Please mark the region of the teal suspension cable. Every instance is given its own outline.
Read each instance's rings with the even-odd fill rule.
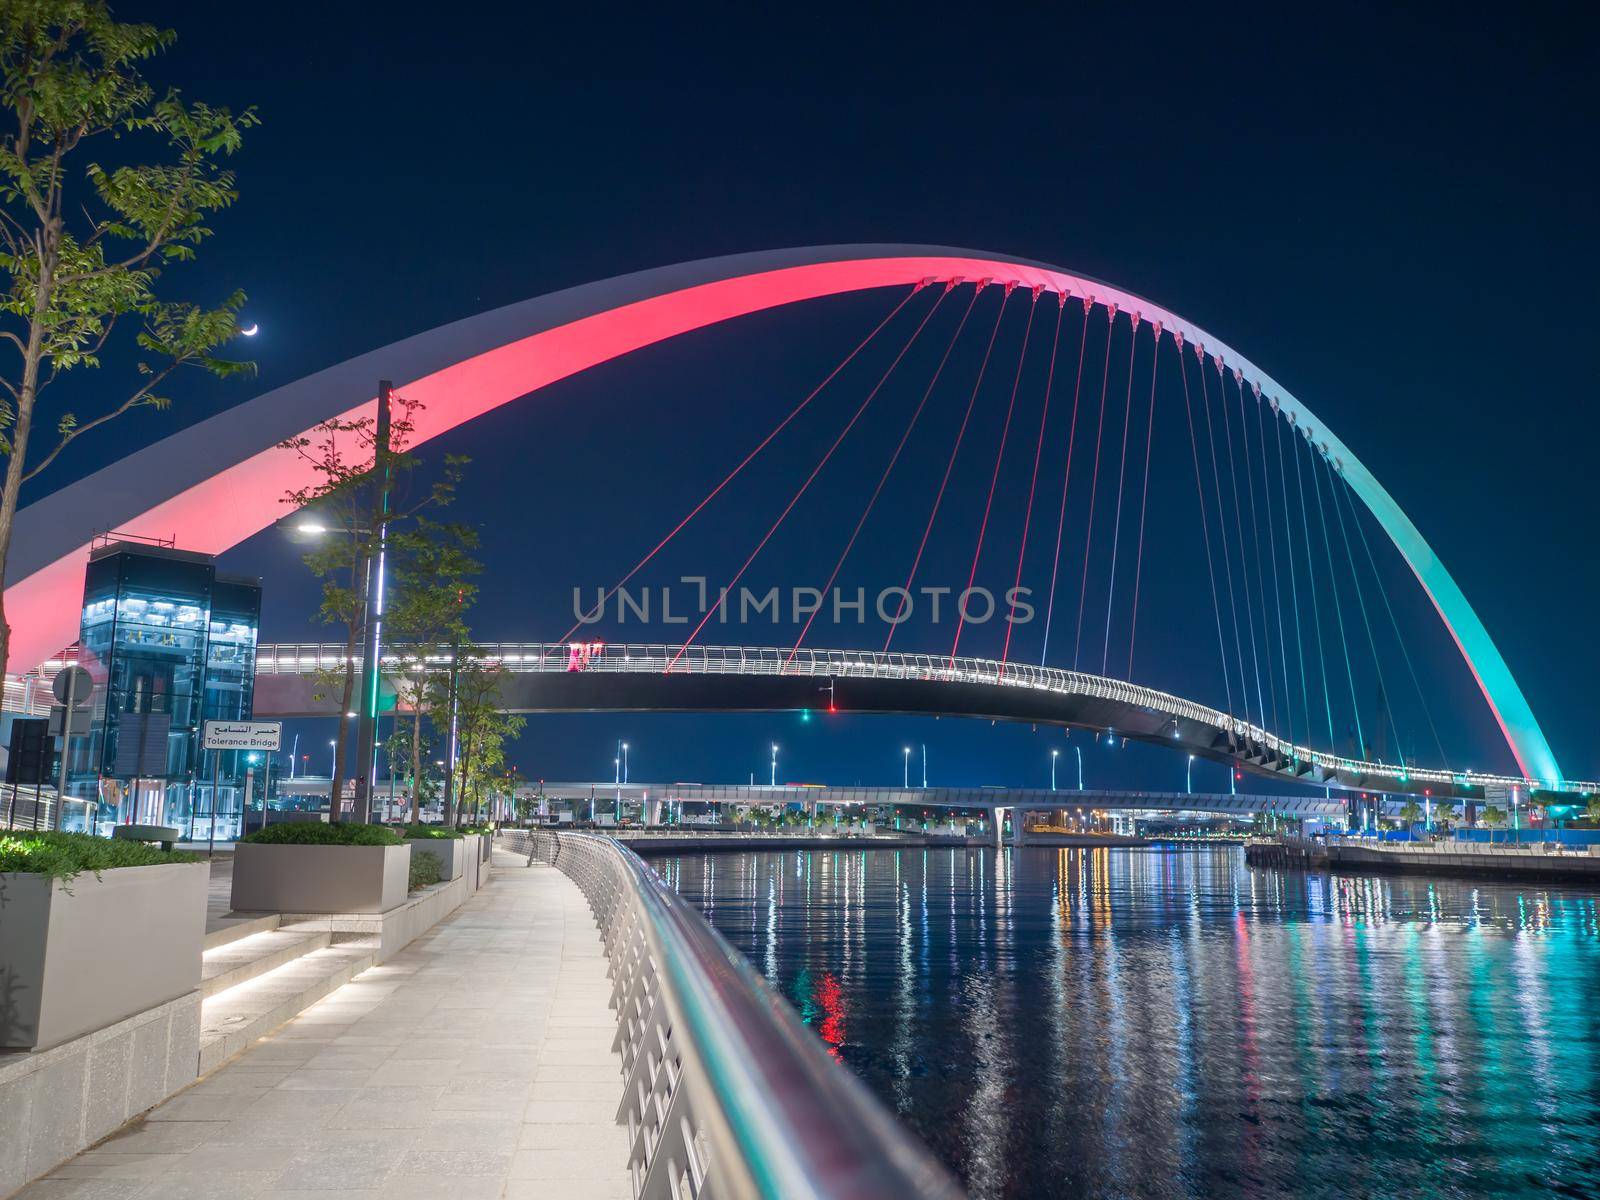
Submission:
[[[1331,697],[1328,686],[1325,653],[1320,624],[1320,607],[1317,600],[1316,581],[1311,555],[1311,543],[1308,518],[1303,489],[1303,472],[1298,451],[1299,436],[1291,437],[1294,449],[1303,540],[1306,551],[1309,591],[1311,596],[1318,653],[1317,659],[1324,698],[1328,732],[1331,752],[1337,753],[1337,743],[1331,711]]]
[[[1316,468],[1317,449],[1313,445],[1308,448],[1312,459],[1313,488],[1317,501],[1326,557],[1329,566],[1330,588],[1334,601],[1336,620],[1351,698],[1358,752],[1355,757],[1364,759],[1368,757],[1360,716],[1352,665],[1348,649],[1348,640],[1343,626],[1342,609],[1337,577],[1333,568],[1333,559],[1322,493]]]
[[[1401,737],[1394,715],[1393,707],[1389,700],[1389,693],[1368,614],[1363,593],[1356,576],[1356,564],[1344,519],[1342,507],[1339,503],[1334,470],[1332,464],[1325,461],[1324,465],[1329,477],[1329,487],[1348,561],[1351,568],[1351,579],[1372,655],[1380,689],[1389,714],[1389,723],[1396,740],[1396,750],[1400,751]]]

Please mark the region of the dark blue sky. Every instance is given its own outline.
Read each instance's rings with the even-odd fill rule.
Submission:
[[[1579,5],[1451,9],[1447,24],[1383,8],[1241,10],[1197,24],[1193,7],[993,18],[970,8],[899,13],[786,9],[775,15],[611,10],[596,24],[540,6],[464,6],[457,22],[374,21],[370,6],[329,4],[294,12],[124,3],[118,12],[174,25],[181,39],[157,73],[199,99],[259,106],[263,121],[236,162],[243,196],[183,285],[202,296],[240,285],[259,324],[259,384],[192,382],[171,415],[143,414],[85,453],[143,440],[335,361],[443,322],[551,290],[644,267],[736,251],[833,242],[926,242],[977,247],[1055,262],[1148,295],[1235,344],[1319,412],[1383,481],[1448,564],[1518,675],[1569,776],[1600,776],[1594,726],[1595,496],[1586,423],[1598,378],[1590,318],[1596,274],[1593,21]],[[482,525],[489,573],[475,626],[484,640],[553,637],[565,630],[571,587],[610,583],[897,298],[877,293],[751,319],[649,351],[497,412],[438,445],[478,461],[455,515]],[[764,771],[768,741],[783,743],[786,779],[897,781],[903,744],[928,742],[934,782],[1039,784],[1061,735],[971,723],[836,718],[807,725],[779,717],[534,718],[517,759],[536,778],[605,775],[617,737],[631,741],[635,778],[736,779]],[[1170,357],[1159,396],[1140,678],[1220,705],[1215,638],[1196,532],[1186,430]],[[821,584],[949,333],[950,303],[753,573],[751,583]],[[817,418],[663,561],[664,575],[732,573],[884,364],[866,357]],[[899,583],[981,350],[968,331],[930,410],[840,583]],[[1455,766],[1509,767],[1509,757],[1450,644],[1389,552],[1384,567]],[[939,582],[964,583],[1021,334],[1021,306],[1005,322],[930,567]],[[983,573],[996,588],[1010,585],[1045,368],[1037,339],[1027,361]],[[321,636],[304,620],[313,588],[277,534],[263,535],[228,556],[228,566],[266,575],[268,640]],[[1120,766],[1094,756],[1087,783],[1182,786],[1180,760],[1131,750]],[[1389,680],[1401,738],[1436,759],[1418,706]],[[810,643],[873,644],[877,633],[817,629]],[[1119,358],[1107,419],[1120,434]],[[999,648],[993,626],[969,643],[974,654]],[[1062,468],[1046,454],[1041,496]],[[987,333],[995,294],[973,316]],[[948,648],[948,630],[916,646]]]

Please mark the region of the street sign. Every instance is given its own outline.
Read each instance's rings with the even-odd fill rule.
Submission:
[[[72,712],[69,735],[83,735],[91,732],[93,714],[88,708],[74,708]],[[49,711],[49,734],[53,737],[61,737],[67,711],[64,705],[52,705]]]
[[[276,750],[280,749],[282,721],[205,721],[203,747],[209,750]]]
[[[93,683],[89,672],[80,666],[73,665],[62,668],[53,678],[51,687],[55,700],[64,705],[69,703],[76,707],[83,707],[89,704],[93,697]]]

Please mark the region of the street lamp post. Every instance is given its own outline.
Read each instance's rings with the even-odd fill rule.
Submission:
[[[925,791],[928,787],[927,762],[927,755],[926,744],[922,742],[921,747],[922,769],[922,785]]]
[[[904,747],[903,762],[903,790],[909,790],[909,759],[911,752],[911,747]]]
[[[373,776],[375,768],[380,678],[381,627],[384,605],[384,572],[390,485],[391,382],[380,379],[375,432],[374,486],[376,493],[374,500],[376,547],[367,557],[364,593],[364,619],[365,631],[362,666],[362,699],[358,718],[356,791],[353,814],[357,824],[369,821]]]
[[[1083,763],[1081,747],[1075,746],[1074,748],[1077,756],[1078,778],[1078,791],[1084,791]]]
[[[771,766],[770,785],[776,787],[776,778],[777,758],[779,746],[775,743],[771,743]]]
[[[1059,748],[1052,748],[1050,765],[1051,771],[1051,779],[1050,790],[1054,793],[1057,789],[1057,762],[1059,754]]]
[[[1192,768],[1196,756],[1192,753],[1188,755],[1186,775],[1186,794],[1192,794]]]

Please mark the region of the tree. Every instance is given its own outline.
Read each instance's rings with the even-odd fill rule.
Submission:
[[[478,594],[474,578],[483,568],[469,553],[479,546],[476,530],[461,524],[445,525],[420,515],[414,528],[395,535],[390,544],[395,563],[394,582],[395,602],[385,615],[387,634],[397,661],[390,672],[398,710],[410,709],[409,731],[395,730],[389,762],[408,761],[412,795],[411,821],[419,821],[422,799],[422,726],[442,673],[448,670],[442,651],[469,639],[464,615]]]
[[[435,679],[429,707],[454,723],[456,748],[453,799],[447,799],[445,821],[451,825],[469,804],[475,809],[482,798],[485,785],[505,769],[505,742],[518,736],[525,724],[525,717],[500,711],[505,668],[485,656],[478,648],[465,643],[456,648],[451,667],[443,679]]]
[[[1403,823],[1409,827],[1423,820],[1425,815],[1423,808],[1413,799],[1408,799],[1402,806],[1399,814]]]
[[[375,563],[383,537],[396,538],[406,533],[408,523],[425,511],[451,503],[467,459],[448,455],[442,476],[415,498],[405,494],[420,460],[407,449],[421,404],[396,394],[391,401],[393,414],[387,446],[379,447],[376,418],[332,419],[316,426],[310,433],[284,441],[280,446],[299,455],[309,466],[315,482],[286,492],[282,502],[298,510],[312,507],[325,531],[302,559],[324,583],[319,615],[324,623],[345,629],[345,650],[339,665],[317,673],[317,697],[337,695],[338,731],[330,796],[330,821],[340,820],[348,738],[361,647],[366,634],[367,588],[373,584],[368,564]]]
[[[1600,794],[1588,796],[1585,807],[1585,816],[1592,822],[1600,824]]]
[[[167,266],[190,260],[212,232],[205,221],[237,198],[234,175],[220,164],[240,147],[243,131],[257,124],[257,114],[185,102],[176,91],[158,92],[142,75],[142,65],[174,43],[173,31],[115,21],[102,0],[5,0],[0,5],[0,98],[6,130],[0,138],[0,339],[14,347],[18,359],[0,371],[0,453],[7,460],[0,490],[0,663],[10,651],[3,588],[21,489],[77,438],[136,409],[169,407],[163,387],[178,369],[191,365],[221,378],[251,373],[254,365],[221,356],[220,349],[238,334],[243,293],[235,291],[214,308],[163,298],[157,289]],[[107,353],[127,362],[129,379],[96,380],[90,412],[60,405],[55,412],[53,438],[34,446],[44,394],[74,373],[100,368]]]
[[[1487,805],[1480,811],[1479,818],[1480,822],[1492,831],[1503,828],[1509,822],[1505,811],[1493,805]]]
[[[1456,807],[1456,803],[1449,799],[1438,799],[1431,802],[1433,828],[1447,827],[1450,821],[1454,819]]]

